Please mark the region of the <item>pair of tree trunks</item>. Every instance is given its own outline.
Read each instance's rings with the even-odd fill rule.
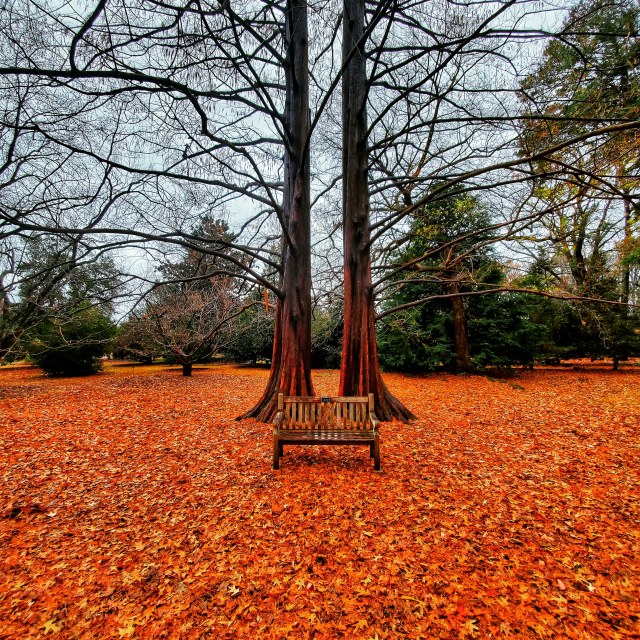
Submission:
[[[267,421],[275,414],[278,393],[303,396],[314,394],[311,372],[311,329],[310,199],[308,71],[308,26],[306,1],[291,0],[288,7],[285,27],[287,52],[285,120],[287,127],[283,216],[286,228],[281,285],[282,295],[277,302],[274,344],[271,373],[266,389],[257,405],[242,416]],[[347,62],[342,81],[343,97],[343,221],[345,286],[343,343],[339,395],[346,396],[374,394],[376,413],[381,420],[401,419],[407,421],[415,416],[389,392],[382,379],[377,356],[374,299],[371,275],[366,99],[367,83],[364,50],[364,0],[345,0],[343,26],[343,60]]]

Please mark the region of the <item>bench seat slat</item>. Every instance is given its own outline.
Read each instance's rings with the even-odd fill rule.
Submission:
[[[375,433],[372,429],[367,430],[363,429],[348,430],[344,429],[330,430],[306,429],[281,429],[278,433],[280,441],[291,440],[320,440],[324,439],[337,440],[347,440],[352,439],[369,441],[374,439]]]

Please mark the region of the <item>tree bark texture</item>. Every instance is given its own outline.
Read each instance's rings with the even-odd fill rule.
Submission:
[[[353,49],[358,48],[346,67],[342,81],[343,177],[344,297],[344,326],[339,395],[348,396],[374,394],[376,416],[385,422],[395,418],[406,421],[416,417],[390,393],[383,381],[379,366],[376,343],[374,297],[371,274],[366,100],[367,96],[366,65],[362,37],[364,33],[364,0],[344,0],[343,33],[343,61],[347,60]]]
[[[192,367],[193,367],[192,363],[182,363],[182,375],[185,377],[191,377],[192,375]]]
[[[453,295],[449,298],[450,302],[452,318],[454,350],[455,354],[454,361],[454,369],[456,373],[467,373],[471,371],[473,367],[470,355],[470,348],[468,336],[467,321],[467,315],[462,296],[456,295],[459,291],[459,286],[457,282],[450,282],[447,286],[448,293]]]
[[[631,224],[631,211],[632,203],[627,190],[623,190],[624,196],[623,200],[624,214],[624,238],[625,246],[630,240],[632,235]],[[622,266],[622,292],[621,301],[628,305],[629,300],[631,285],[631,274],[630,265],[625,262]]]
[[[278,392],[288,395],[314,395],[311,373],[311,240],[310,217],[310,160],[307,139],[309,132],[308,26],[306,0],[288,0],[285,22],[285,32],[287,63],[285,67],[286,85],[285,117],[287,138],[285,148],[283,215],[288,235],[283,242],[282,262],[283,268],[280,284],[281,294],[277,301],[273,352],[270,375],[265,391],[257,404],[240,418],[255,418],[264,422],[270,421],[276,413]]]

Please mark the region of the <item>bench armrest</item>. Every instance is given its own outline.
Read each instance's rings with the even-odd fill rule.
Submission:
[[[371,426],[374,431],[377,431],[379,427],[379,421],[376,416],[375,413],[371,412],[370,415],[370,422]]]

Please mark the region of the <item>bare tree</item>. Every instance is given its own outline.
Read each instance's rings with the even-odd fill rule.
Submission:
[[[183,376],[191,376],[193,365],[221,353],[233,336],[229,329],[235,319],[247,309],[248,305],[241,305],[230,290],[231,283],[229,278],[218,278],[201,286],[187,285],[162,285],[152,293],[141,309],[133,314],[127,325],[127,333],[119,340],[125,349],[143,356],[157,355],[173,358],[182,368]]]
[[[306,2],[253,2],[239,8],[230,3],[167,4],[162,2],[132,3],[125,1],[99,2],[84,16],[70,5],[49,8],[18,1],[7,8],[7,19],[0,33],[0,73],[3,91],[12,104],[3,114],[0,234],[38,233],[83,234],[87,250],[99,252],[112,248],[149,257],[165,254],[169,247],[197,248],[221,259],[212,276],[233,273],[251,287],[269,288],[277,299],[278,315],[272,376],[264,397],[250,415],[269,418],[278,389],[295,394],[313,393],[310,370],[310,222]],[[190,230],[193,220],[211,211],[237,219],[235,236],[203,246]],[[282,236],[282,252],[272,251],[273,239]]]

